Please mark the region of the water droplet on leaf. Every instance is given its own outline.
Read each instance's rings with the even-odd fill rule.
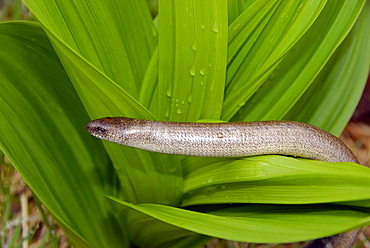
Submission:
[[[170,166],[172,167],[168,167],[167,171],[168,169],[168,172],[173,173],[177,171],[177,166]]]
[[[188,69],[190,70],[188,70],[190,75],[194,77],[195,75],[195,64],[194,64]]]
[[[196,43],[194,42],[191,47],[192,50],[195,51],[196,51]]]
[[[192,94],[190,94],[187,99],[189,104],[192,102]]]
[[[213,190],[217,189],[217,185],[210,185],[212,186],[207,186],[206,188],[206,192],[207,190],[209,194],[210,191],[215,191]]]
[[[212,32],[213,30],[216,34],[219,30],[219,27],[217,21],[215,21],[212,27]]]
[[[172,97],[172,85],[169,85],[169,86],[166,91],[166,96],[170,98]]]

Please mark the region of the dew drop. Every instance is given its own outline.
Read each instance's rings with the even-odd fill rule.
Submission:
[[[190,70],[188,70],[190,75],[194,77],[195,75],[195,64],[194,64],[188,69]]]
[[[192,94],[190,94],[187,98],[188,103],[190,104],[192,101]]]
[[[206,72],[205,68],[201,68],[200,70],[200,74],[204,76],[206,73]]]
[[[166,96],[170,98],[172,97],[172,85],[169,85],[169,86],[166,91]]]
[[[215,21],[212,27],[212,31],[216,33],[219,31],[219,26],[217,22],[218,21]]]
[[[170,112],[168,108],[165,113],[165,116],[168,120],[169,118],[169,112]]]
[[[194,41],[191,47],[192,50],[195,51],[196,51],[196,43]]]
[[[215,191],[213,190],[217,189],[217,185],[210,185],[212,186],[207,186],[206,189],[206,191],[210,192],[211,191]]]
[[[177,171],[177,166],[170,166],[172,167],[168,167],[167,169],[169,173],[173,173]]]
[[[210,63],[209,62],[208,67],[211,67],[212,65],[212,63]]]
[[[239,107],[243,107],[245,104],[245,102],[242,102],[238,104]]]
[[[201,29],[204,30],[206,29],[206,26],[203,24],[201,24]]]
[[[182,110],[181,109],[177,109],[176,112],[178,114],[182,114]]]
[[[201,87],[202,86],[204,85],[204,81],[202,80],[200,83]]]

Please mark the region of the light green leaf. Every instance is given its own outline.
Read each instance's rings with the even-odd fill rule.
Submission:
[[[229,0],[227,1],[228,5],[228,20],[229,26],[245,9],[245,7],[244,0]]]
[[[166,155],[150,153],[143,151],[125,147],[107,142],[104,142],[105,147],[114,165],[122,185],[124,189],[123,194],[124,198],[134,202],[157,202],[177,205],[181,199],[182,179],[181,175],[180,164],[176,157],[170,157]],[[103,111],[104,115],[99,115],[95,114],[93,118],[105,116],[129,116],[142,114],[145,118],[150,119],[152,115],[147,111],[129,95],[92,67],[81,58],[64,46],[59,40],[55,39],[57,46],[63,50],[66,67],[75,72],[74,76],[81,82],[75,87],[81,87],[79,92],[83,92],[83,96],[88,98],[80,97],[85,101],[87,109],[94,113]],[[154,194],[146,189],[150,189],[154,192],[163,191],[163,194]],[[96,103],[99,103],[100,110],[94,107]],[[168,163],[172,163],[170,169]],[[124,111],[119,111],[119,109],[124,109]],[[133,183],[136,181],[141,183]]]
[[[136,205],[127,203],[109,196],[109,198],[121,205],[120,210],[125,211],[129,208],[139,211],[160,221],[198,233],[230,240],[245,242],[262,243],[279,243],[294,242],[315,239],[321,237],[328,236],[361,226],[370,223],[369,213],[365,211],[358,211],[345,207],[336,207],[336,209],[331,208],[330,205],[293,205],[289,206],[273,205],[260,205],[256,204],[223,206],[214,207],[212,212],[212,207],[197,208],[203,212],[196,212],[167,206],[152,204],[140,204]]]
[[[331,132],[337,136],[341,133],[356,107],[363,91],[369,71],[370,65],[370,31],[369,27],[370,19],[370,2],[367,1],[360,15],[351,31],[335,52],[312,84],[305,93],[283,119],[293,119],[304,122],[313,124]],[[310,102],[309,106],[306,102]],[[321,118],[324,116],[328,118]]]
[[[158,105],[155,101],[158,99],[154,96],[157,94],[156,89],[158,81],[158,47],[153,53],[152,57],[146,71],[143,81],[142,86],[139,97],[139,102],[145,107],[149,109],[154,113],[158,111],[157,106],[158,108]]]
[[[75,5],[62,1],[45,6],[46,1],[29,0],[27,3],[33,13],[40,21],[54,46],[56,51],[91,119],[109,116],[121,116],[151,119],[156,118],[129,94],[118,85],[119,84],[133,95],[137,95],[130,84],[139,84],[123,76],[138,73],[144,75],[151,56],[152,47],[156,42],[152,40],[156,32],[147,28],[152,26],[147,6],[143,1],[125,2],[96,3],[91,9],[89,4],[80,5],[80,2]],[[122,194],[124,199],[133,202],[153,202],[174,205],[178,205],[181,199],[182,181],[180,162],[176,157],[150,153],[121,146],[104,141],[104,146],[112,161],[123,189]],[[147,57],[146,63],[133,60],[135,51]],[[88,30],[83,27],[101,25],[99,29]],[[115,22],[111,28],[103,28],[104,23]],[[132,25],[122,30],[118,29],[119,23],[123,25]],[[108,37],[113,39],[99,39],[92,41],[91,37]],[[130,68],[130,72],[121,73],[124,68]],[[144,35],[145,39],[139,42],[140,35]],[[53,19],[50,13],[55,13],[57,17]],[[128,45],[126,49],[122,48],[122,44]],[[117,53],[119,57],[109,55]],[[85,43],[90,41],[94,46]],[[141,52],[142,48],[149,52]],[[100,20],[99,24],[94,20]],[[126,80],[129,84],[123,84]],[[163,192],[158,194],[152,192]],[[84,14],[84,18],[79,17]]]
[[[27,22],[0,23],[0,26],[0,97],[0,147],[9,158],[33,191],[53,215],[69,236],[72,242],[79,247],[105,247],[120,242],[124,248],[129,239],[123,236],[118,239],[117,222],[108,214],[111,210],[103,196],[105,187],[109,192],[115,193],[109,184],[114,182],[114,178],[109,171],[111,169],[105,152],[101,144],[89,136],[85,129],[85,125],[89,118],[45,34],[38,24]]]
[[[232,203],[257,203],[280,204],[308,204],[366,200],[370,198],[369,184],[370,178],[370,169],[354,163],[331,163],[278,156],[260,156],[236,160],[230,159],[214,163],[210,163],[205,160],[197,160],[198,168],[184,167],[185,180],[183,206],[209,204]]]
[[[233,116],[257,90],[270,75],[291,48],[303,35],[309,28],[316,19],[325,5],[326,1],[295,1],[259,1],[252,5],[237,19],[232,24],[229,29],[229,35],[231,39],[229,46],[229,50],[227,74],[227,86],[222,116],[222,120],[230,120]],[[234,38],[246,25],[257,27],[240,33],[246,38],[242,39]],[[253,20],[253,15],[260,15],[266,13],[266,18]],[[272,12],[266,12],[263,4],[269,2],[268,7],[272,8]]]
[[[159,78],[157,95],[158,109],[157,117],[161,120],[186,121],[195,121],[199,119],[220,119],[224,91],[227,48],[227,0],[192,1],[188,0],[175,2],[170,0],[161,0],[159,4],[159,25],[160,29],[159,36]]]
[[[261,120],[282,119],[284,116],[294,105],[311,84],[322,69],[330,57],[349,32],[361,10],[365,1],[329,1],[318,18],[307,32],[295,45],[271,75],[258,90],[246,103],[232,120]],[[315,99],[310,98],[308,103],[307,98],[303,99],[294,112],[289,115],[289,119],[294,119],[299,118],[295,115],[302,111],[301,107],[315,109],[315,101],[320,101],[318,95],[322,96],[329,93],[324,89],[322,79],[328,76],[328,70],[331,68],[326,68],[317,80],[318,89],[314,89]],[[347,92],[352,86],[352,82],[339,78],[332,80],[329,78],[332,84],[329,88],[335,91]],[[338,110],[346,115],[346,119],[336,119],[331,116],[320,117],[322,121],[315,124],[324,124],[326,119],[331,119],[332,123],[322,127],[327,129],[337,123],[342,127],[348,119],[351,113],[344,113],[343,109]],[[332,94],[332,101],[326,103],[325,108],[329,110],[338,107],[336,101],[341,101],[345,103],[341,94]],[[357,56],[353,59],[364,67],[364,60]],[[362,87],[364,81],[357,79],[356,84],[358,84],[357,89]],[[367,37],[358,37],[360,43],[366,43]],[[359,101],[357,93],[351,96],[354,102]],[[331,131],[336,131],[337,135],[340,130],[330,130]],[[322,95],[316,91],[323,91]],[[343,88],[338,85],[343,85],[346,84]]]
[[[237,72],[239,67],[243,66],[243,61],[253,47],[259,36],[260,36],[274,12],[279,5],[280,1],[269,1],[263,0],[259,1],[251,7],[244,11],[234,22],[230,24],[228,38],[229,42],[228,49],[228,55],[227,82],[230,82]]]
[[[352,79],[362,81],[368,69],[368,30],[365,26],[370,14],[366,10],[345,42],[337,49],[350,30],[366,0],[279,1],[255,0],[160,1],[158,35],[144,0],[99,2],[92,1],[25,0],[51,41],[58,59],[41,29],[35,24],[7,24],[9,28],[2,29],[4,40],[0,39],[0,83],[4,90],[0,94],[0,146],[12,160],[31,187],[53,214],[77,247],[128,247],[128,239],[136,245],[144,247],[200,247],[213,237],[250,242],[291,242],[327,236],[364,225],[369,223],[368,169],[348,163],[335,164],[270,156],[236,160],[232,158],[186,158],[146,152],[105,142],[101,143],[88,135],[84,127],[90,119],[107,116],[127,116],[136,118],[191,121],[202,119],[219,120],[221,116],[226,120],[248,120],[253,117],[278,119],[290,115],[293,120],[301,110],[310,112],[307,120],[325,124],[335,131],[348,114],[339,108],[336,120],[328,121],[328,111],[316,110],[330,101],[332,107],[342,95],[331,98],[324,94],[326,87],[332,88],[346,68],[360,68],[359,74],[343,79],[341,93],[348,91]],[[311,92],[324,88],[317,101],[306,103],[307,94],[294,106],[312,82]],[[349,98],[352,109],[359,93],[358,87]],[[108,206],[102,194],[113,195],[115,203]],[[258,205],[249,203],[285,203],[289,205]],[[295,204],[333,202],[326,205],[297,205]],[[364,206],[361,212],[349,206]],[[189,206],[184,209],[164,205]],[[223,206],[219,203],[244,203]],[[324,78],[326,85],[319,85]],[[348,62],[336,62],[348,58]]]
[[[136,98],[138,95],[141,83],[148,63],[157,43],[157,33],[152,22],[150,12],[146,2],[143,0],[129,1],[111,1],[107,2],[99,1],[67,1],[29,0],[25,0],[27,6],[42,25],[58,39],[62,41],[78,54],[82,56],[100,71],[104,72],[107,76]]]
[[[74,2],[38,0],[28,0],[27,5],[42,24],[50,38],[64,66],[89,114],[93,119],[105,115],[121,115],[145,118],[155,118],[151,114],[132,98],[138,95],[138,90],[150,59],[157,43],[155,38],[156,32],[153,26],[146,3],[142,0],[133,2],[127,1],[123,2],[113,1],[108,3],[97,2],[92,5],[79,1]],[[140,80],[133,80],[135,74],[140,75]],[[132,19],[141,20],[133,23]],[[112,24],[107,26],[106,22]]]

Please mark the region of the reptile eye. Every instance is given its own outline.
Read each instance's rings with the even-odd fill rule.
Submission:
[[[89,128],[88,126],[88,129],[90,133],[101,134],[105,134],[107,133],[107,129],[100,127],[93,127]]]
[[[94,128],[96,133],[102,134],[106,134],[107,130],[107,129],[100,127],[96,127]]]

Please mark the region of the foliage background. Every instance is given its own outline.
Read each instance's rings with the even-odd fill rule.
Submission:
[[[167,200],[170,195],[176,195],[176,194],[175,190],[174,192],[168,192],[169,195],[165,195],[157,196],[154,194],[151,195],[155,197],[156,198],[149,200],[152,202],[162,202]],[[180,116],[176,107],[176,102],[164,103],[168,105],[168,104],[173,107],[170,111],[172,115],[171,119],[175,119]],[[252,118],[260,119],[268,118],[265,116],[256,116],[250,109],[246,108],[244,111],[244,112],[251,113],[249,118],[254,119]],[[137,202],[141,202],[143,200],[140,198],[144,197],[144,198],[148,196],[146,195],[141,196],[139,195],[127,195],[126,198],[136,199]],[[334,130],[339,130],[344,127],[343,126],[335,127],[330,126],[333,125],[330,123],[323,123],[319,124],[322,126],[323,125],[327,127],[328,129],[331,128]],[[178,97],[174,97],[171,99],[180,99],[185,97],[180,94],[184,94],[182,93],[186,91],[180,91],[177,93],[173,91],[170,91],[175,94],[179,94]],[[279,73],[275,73],[275,75],[271,76],[271,81],[273,81],[279,79]],[[136,76],[134,74],[132,80],[136,80],[139,81],[143,80],[143,78],[135,79],[138,75],[144,75],[144,73],[137,73]],[[203,116],[203,118],[207,118],[211,119],[216,117],[213,116],[206,116],[201,114],[203,113],[196,113],[200,116]],[[252,101],[261,102],[257,99],[264,96],[259,96],[257,95],[253,97]],[[148,106],[150,106],[150,101],[148,100],[143,97],[141,98],[142,102],[147,102]],[[174,199],[173,202],[167,202],[167,204],[175,204],[179,201],[178,199]],[[162,78],[162,82],[164,83],[171,82],[171,80],[163,78]],[[216,105],[216,111],[205,111],[205,113],[212,112],[217,113],[217,108],[219,108],[220,107]],[[243,102],[237,104],[241,107],[245,105],[245,106],[249,106]],[[288,114],[289,117],[289,113],[291,116],[296,115],[292,109]],[[162,112],[163,116],[158,118],[169,118],[166,116],[166,112]],[[162,52],[163,57],[164,56],[173,54],[175,53],[171,53],[163,54],[163,50]],[[191,75],[192,71],[192,66],[189,66],[189,72]],[[160,87],[162,87],[165,89],[166,89],[171,86],[169,86],[164,85]],[[134,91],[133,86],[130,93],[134,95],[135,95]],[[161,77],[167,77],[168,75],[160,75],[159,80],[161,80]],[[263,91],[263,95],[269,94],[269,92]],[[148,76],[148,81],[150,81],[150,75],[146,74],[145,76]],[[162,65],[159,65],[161,69],[161,66],[167,66],[165,65],[169,62],[167,60],[167,63]],[[278,112],[276,111],[270,111],[274,114],[276,114]],[[280,91],[287,91],[287,89],[280,89]],[[138,98],[140,99],[140,94],[136,93]],[[118,94],[117,96],[113,96],[121,99],[122,99]],[[275,91],[274,95],[275,94],[279,95],[280,94],[278,90],[277,94]],[[118,171],[123,168],[117,168],[116,166],[116,170],[118,170]],[[172,167],[174,168],[170,170],[175,170],[176,172],[176,167]],[[199,44],[196,48],[196,49],[200,49]],[[354,89],[357,90],[357,94],[359,94],[358,88]],[[307,101],[306,100],[302,100],[303,104]],[[135,63],[142,63],[140,61],[136,61]],[[275,104],[276,102],[273,100],[270,101]],[[285,102],[281,104],[286,106],[286,102]],[[103,175],[108,172],[106,172],[102,171]],[[112,178],[111,175],[105,175],[107,176],[111,178]],[[307,97],[310,98],[310,96],[311,95],[307,94]],[[155,113],[155,108],[151,110]],[[141,96],[146,95],[143,93],[141,93]],[[242,116],[243,111],[242,111],[238,114],[241,114]],[[316,119],[316,121],[320,121],[320,117],[319,119]],[[169,57],[168,60],[174,59]],[[231,92],[234,90],[230,89],[229,92]],[[307,121],[314,122],[315,122],[315,120],[311,121],[309,120]],[[193,44],[190,45],[192,45],[192,49],[194,49]],[[101,161],[101,163],[105,163],[107,162]],[[112,72],[112,76],[113,75],[116,73]],[[245,78],[241,80],[243,81],[246,80]],[[186,96],[188,101],[189,96]],[[161,54],[161,50],[159,50],[160,55]],[[100,76],[98,75],[93,75],[98,77]],[[181,75],[176,75],[179,77],[181,77]],[[159,109],[163,108],[165,107],[159,107]],[[319,115],[323,113],[318,113],[317,115]],[[151,48],[153,52],[153,50],[155,48]],[[47,71],[47,68],[45,68],[45,71]],[[104,81],[104,79],[101,79],[101,81]],[[331,104],[334,106],[337,104]],[[147,113],[141,113],[144,115]],[[112,185],[112,188],[114,188],[114,185]],[[163,185],[160,185],[160,187],[163,187]],[[352,105],[352,109],[354,106],[355,105]],[[327,111],[327,109],[323,109],[326,111]],[[131,200],[134,202],[135,202],[135,200]],[[151,32],[149,29],[148,32]],[[111,193],[114,195],[114,192]],[[322,103],[320,104],[324,104],[326,103]],[[347,118],[349,117],[345,117],[343,118]],[[65,124],[61,124],[59,125],[63,125]],[[146,180],[142,180],[140,181],[144,181]],[[148,63],[149,61],[145,62]],[[161,112],[157,113],[160,114]],[[217,28],[215,27],[214,27],[215,29]],[[165,53],[169,51],[164,52]],[[202,69],[201,67],[200,71]],[[337,69],[340,70],[340,69],[341,68]],[[111,77],[114,78],[114,77],[115,76]],[[198,82],[201,83],[201,82],[202,81]],[[194,98],[197,99],[197,97]],[[330,108],[329,111],[331,111]],[[316,116],[314,115],[312,115],[312,116]],[[193,117],[193,118],[197,119],[194,117]],[[96,148],[99,149],[99,147]],[[176,187],[173,188],[176,189]],[[105,64],[107,63],[102,63]],[[170,75],[171,73],[168,74]],[[321,81],[320,77],[319,78]],[[215,106],[210,106],[213,107]],[[268,117],[271,118],[273,117]],[[114,156],[113,159],[114,161]],[[95,159],[98,160],[100,159]],[[122,173],[117,173],[120,174]]]

